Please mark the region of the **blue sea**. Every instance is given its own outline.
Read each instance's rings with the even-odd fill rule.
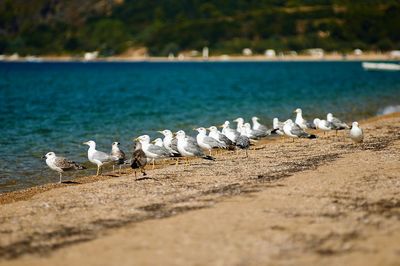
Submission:
[[[240,116],[247,120],[256,114],[264,124],[271,126],[273,116],[283,120],[292,117],[294,108],[301,107],[306,118],[325,117],[328,111],[349,122],[375,115],[386,107],[400,105],[400,73],[388,72],[364,72],[360,62],[244,62],[152,63],[146,62],[132,63],[0,63],[0,192],[12,191],[41,184],[58,181],[58,174],[48,169],[41,156],[50,151],[79,162],[87,162],[87,147],[81,143],[88,140],[96,140],[99,150],[110,151],[112,141],[119,141],[127,154],[131,152],[133,138],[145,133],[152,137],[160,137],[155,131],[167,128],[173,130],[183,129],[193,135],[192,127],[217,125]],[[96,172],[93,168],[80,172],[65,174],[71,177]]]

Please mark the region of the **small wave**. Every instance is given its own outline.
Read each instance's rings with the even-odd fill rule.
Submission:
[[[400,105],[391,105],[380,109],[377,114],[380,115],[384,115],[393,113],[400,112]]]

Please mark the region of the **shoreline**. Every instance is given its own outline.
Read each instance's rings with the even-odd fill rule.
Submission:
[[[74,178],[69,177],[68,176],[69,180],[65,181],[61,184],[57,183],[48,183],[36,186],[24,188],[18,190],[0,193],[0,205],[5,204],[11,203],[23,200],[27,200],[35,195],[54,189],[71,185],[75,185],[91,183],[100,181],[104,181],[109,179],[119,177],[119,175],[111,172],[106,172],[101,176],[90,175],[86,176],[81,176]],[[358,122],[361,124],[367,124],[377,122],[384,119],[395,117],[400,117],[400,112],[398,113],[394,113],[383,115],[377,115],[367,118],[363,119]],[[260,145],[265,145],[276,141],[278,137],[259,140],[255,148]],[[167,160],[167,165],[161,165],[160,162],[157,162],[156,169],[162,169],[166,167],[171,167],[175,165],[175,161],[171,160]],[[122,168],[122,176],[131,175],[133,174],[133,170],[128,167],[124,167],[126,168]],[[311,130],[310,132],[315,133],[321,135],[321,131],[315,131]],[[195,158],[189,158],[189,160],[199,161],[199,159]],[[229,152],[222,151],[223,154],[227,154]]]
[[[373,265],[398,258],[398,240],[400,208],[396,183],[400,181],[398,160],[400,153],[400,112],[359,121],[366,135],[364,144],[358,145],[333,133],[315,140],[299,139],[295,141],[280,138],[260,143],[249,153],[250,157],[246,159],[243,153],[220,153],[214,163],[195,159],[191,166],[170,166],[148,171],[148,177],[134,179],[132,175],[87,180],[81,184],[44,185],[47,189],[14,202],[0,204],[0,219],[2,223],[0,234],[0,261],[10,265],[70,265],[76,263],[94,265],[106,261],[113,261],[123,265],[129,265],[134,261],[141,264],[188,265],[212,264],[237,265],[241,262],[251,265],[293,263],[303,266],[327,261],[329,266],[349,262],[353,265],[363,265],[367,260]],[[85,256],[92,253],[98,256]]]
[[[278,138],[261,142],[254,149],[249,151],[249,158],[244,158],[244,153],[222,153],[216,156],[217,160],[213,162],[194,159],[191,166],[169,166],[148,171],[148,177],[134,178],[132,174],[121,176],[88,177],[66,184],[50,184],[7,194],[9,201],[1,194],[0,217],[3,226],[0,232],[0,262],[9,265],[68,265],[75,264],[96,265],[105,261],[115,261],[122,265],[131,265],[132,259],[139,264],[188,265],[220,264],[227,265],[242,263],[253,265],[279,264],[292,261],[299,265],[309,265],[325,261],[335,265],[349,262],[353,265],[362,265],[371,260],[373,265],[380,265],[382,257],[392,261],[400,256],[396,251],[400,229],[400,208],[396,182],[400,182],[398,158],[400,154],[400,112],[359,121],[366,134],[364,144],[356,145],[343,136],[341,131],[337,137],[333,132],[314,140],[303,139],[291,140]],[[378,236],[385,244],[375,245]],[[384,240],[381,229],[385,227]],[[91,253],[99,256],[84,256]]]
[[[138,56],[133,57],[125,56],[121,56],[99,57],[94,59],[86,60],[82,57],[64,56],[45,56],[30,58],[21,57],[16,59],[8,59],[6,58],[0,61],[5,63],[20,62],[38,63],[59,62],[140,62],[304,62],[350,62],[373,61],[396,62],[400,61],[400,58],[395,58],[385,54],[376,54],[352,55],[345,56],[334,54],[328,54],[323,56],[299,55],[292,56],[290,55],[270,57],[259,55],[250,56],[230,55],[211,56],[207,58],[197,57],[176,57],[172,58],[164,57]]]

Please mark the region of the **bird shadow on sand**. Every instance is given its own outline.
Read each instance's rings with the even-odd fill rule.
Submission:
[[[143,177],[139,177],[134,180],[137,181],[141,181],[148,180],[152,180],[159,181],[157,180],[159,179],[148,176],[141,176]]]
[[[74,181],[62,181],[61,184],[82,184],[82,183]]]

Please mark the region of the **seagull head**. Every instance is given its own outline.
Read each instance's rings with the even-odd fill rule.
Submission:
[[[200,128],[196,128],[195,130],[202,134],[206,134],[206,129],[203,127],[198,127]]]
[[[228,128],[230,124],[230,122],[229,121],[225,121],[224,124],[223,124],[219,127],[224,128]]]
[[[294,113],[301,114],[302,113],[302,109],[298,108],[295,110],[294,109]]]
[[[163,142],[161,138],[156,138],[156,139],[152,141],[152,143],[158,146],[163,146]]]
[[[162,134],[166,137],[169,136],[173,136],[172,132],[170,130],[166,129],[165,130],[159,131],[158,132]]]
[[[254,123],[258,121],[259,119],[259,118],[255,116],[253,117],[252,118],[252,122]]]
[[[184,139],[186,136],[185,132],[182,130],[178,130],[180,131],[176,132],[176,138],[179,139]]]
[[[242,124],[244,123],[244,119],[240,117],[232,121],[240,124]]]
[[[330,121],[331,121],[333,117],[332,113],[328,113],[327,116],[327,120]]]
[[[313,121],[314,125],[317,126],[318,126],[318,125],[321,120],[319,118],[315,118]]]
[[[49,152],[43,156],[42,155],[42,159],[45,159],[57,157],[56,156],[54,152]]]
[[[119,147],[120,143],[118,142],[113,142],[112,145],[112,147]]]
[[[250,123],[246,123],[242,126],[247,129],[251,129],[251,127]]]
[[[92,148],[92,147],[95,148],[96,146],[96,145],[95,141],[91,140],[88,141],[83,143],[83,144],[87,145]]]
[[[150,143],[150,137],[147,135],[142,135],[138,137],[137,140],[143,144],[144,143]]]
[[[215,132],[218,131],[217,127],[213,126],[212,126],[207,129],[211,132]]]
[[[352,127],[358,127],[359,126],[358,122],[355,121],[352,123]]]

